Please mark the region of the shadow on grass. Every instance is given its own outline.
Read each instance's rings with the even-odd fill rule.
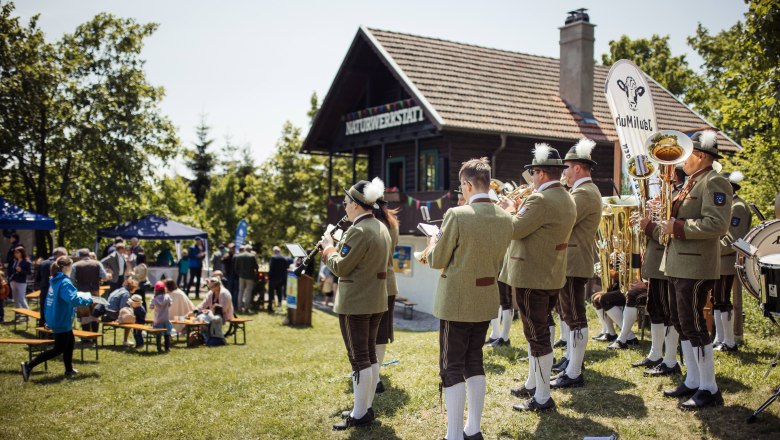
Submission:
[[[642,397],[635,394],[626,394],[617,392],[637,387],[633,382],[611,376],[604,375],[592,370],[585,370],[586,387],[555,390],[555,393],[565,393],[570,396],[569,400],[562,406],[573,410],[579,413],[592,414],[610,417],[631,417],[640,418],[647,417],[648,411]]]
[[[43,384],[41,385],[59,383],[65,381],[75,382],[90,378],[97,378],[101,375],[94,373],[80,373],[75,376],[71,378],[66,378],[64,373],[51,376],[39,380],[35,380],[35,375],[31,376],[30,381],[36,384]]]
[[[730,377],[726,376],[717,376],[717,382],[718,388],[722,389],[725,392],[730,393],[743,392],[741,391],[751,390],[752,388],[742,382]]]
[[[771,412],[771,407],[760,414],[754,423],[747,424],[748,417],[753,413],[755,409],[739,406],[728,406],[710,408],[698,411],[695,416],[700,419],[706,432],[706,438],[720,438],[724,439],[733,438],[764,439],[776,439],[780,428],[780,418]],[[771,405],[778,405],[777,401]]]
[[[483,363],[483,367],[486,373],[497,374],[503,374],[506,370],[506,366],[486,361]]]
[[[719,352],[715,352],[715,358],[716,364],[720,358],[724,360],[738,359],[744,365],[764,365],[768,367],[778,352],[769,350],[758,350],[752,351],[739,351],[735,353]]]
[[[383,393],[375,395],[373,404],[378,418],[385,416],[393,416],[397,411],[408,403],[410,399],[409,395],[404,389],[393,386],[393,382],[390,376],[382,375],[381,380],[385,389]],[[353,395],[353,390],[350,379],[344,379],[349,381],[349,385],[345,387],[344,394]],[[337,411],[332,416],[339,416],[342,411]],[[346,409],[351,409],[351,407]]]
[[[483,350],[486,358],[496,356],[505,358],[510,361],[517,361],[522,358],[527,357],[527,351],[526,349],[514,346],[510,346],[490,347],[486,346]]]
[[[538,413],[539,421],[537,424],[535,432],[511,432],[505,429],[497,434],[497,438],[506,439],[569,438],[581,438],[585,436],[600,436],[607,437],[614,433],[610,428],[586,417],[579,418],[566,416],[556,411],[550,411],[548,412]],[[531,415],[521,415],[522,418]],[[515,415],[520,414],[515,411]]]
[[[396,434],[394,429],[388,424],[383,424],[380,415],[378,418],[371,426],[363,428],[355,428],[351,430],[349,439],[375,439],[379,438],[384,439],[400,439],[400,437]]]

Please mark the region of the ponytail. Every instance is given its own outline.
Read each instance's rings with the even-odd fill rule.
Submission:
[[[73,263],[72,259],[67,256],[61,256],[55,260],[55,261],[51,266],[51,276],[53,277],[57,275],[58,273],[63,272],[63,269],[72,265]]]

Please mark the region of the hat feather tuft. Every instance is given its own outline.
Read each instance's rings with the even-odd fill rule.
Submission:
[[[731,183],[738,184],[744,179],[744,175],[742,172],[737,170],[738,171],[733,171],[729,176],[729,180]]]
[[[596,142],[590,139],[586,138],[581,138],[575,146],[575,152],[579,158],[590,158],[592,151],[596,146]]]
[[[551,152],[552,148],[549,144],[545,143],[536,143],[533,151],[535,159],[537,163],[541,163],[547,161]]]
[[[700,143],[703,148],[711,148],[715,146],[717,141],[717,133],[712,130],[703,130],[699,138]]]
[[[385,188],[385,183],[378,177],[376,177],[364,187],[363,193],[367,203],[373,204],[384,194]]]

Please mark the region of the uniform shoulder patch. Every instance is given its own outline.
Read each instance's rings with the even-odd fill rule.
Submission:
[[[733,216],[731,220],[731,225],[735,227],[739,225],[741,220],[738,216]]]
[[[351,250],[350,246],[346,245],[343,245],[341,249],[340,254],[342,257],[346,257],[350,251]]]
[[[726,194],[721,192],[715,192],[714,195],[714,204],[717,206],[721,206],[725,205],[726,199]]]

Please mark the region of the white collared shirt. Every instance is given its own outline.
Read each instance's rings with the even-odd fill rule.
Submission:
[[[370,212],[357,216],[352,222],[353,224],[357,222],[360,219],[364,217],[373,214]]]
[[[490,198],[488,193],[479,193],[471,196],[468,203],[471,204],[474,200],[482,198],[488,199]]]
[[[549,187],[555,184],[559,184],[561,182],[558,180],[551,180],[539,186],[540,187],[533,192],[541,192],[548,188]]]
[[[572,190],[576,189],[582,184],[592,181],[592,178],[589,176],[581,178],[575,182],[572,188]]]

